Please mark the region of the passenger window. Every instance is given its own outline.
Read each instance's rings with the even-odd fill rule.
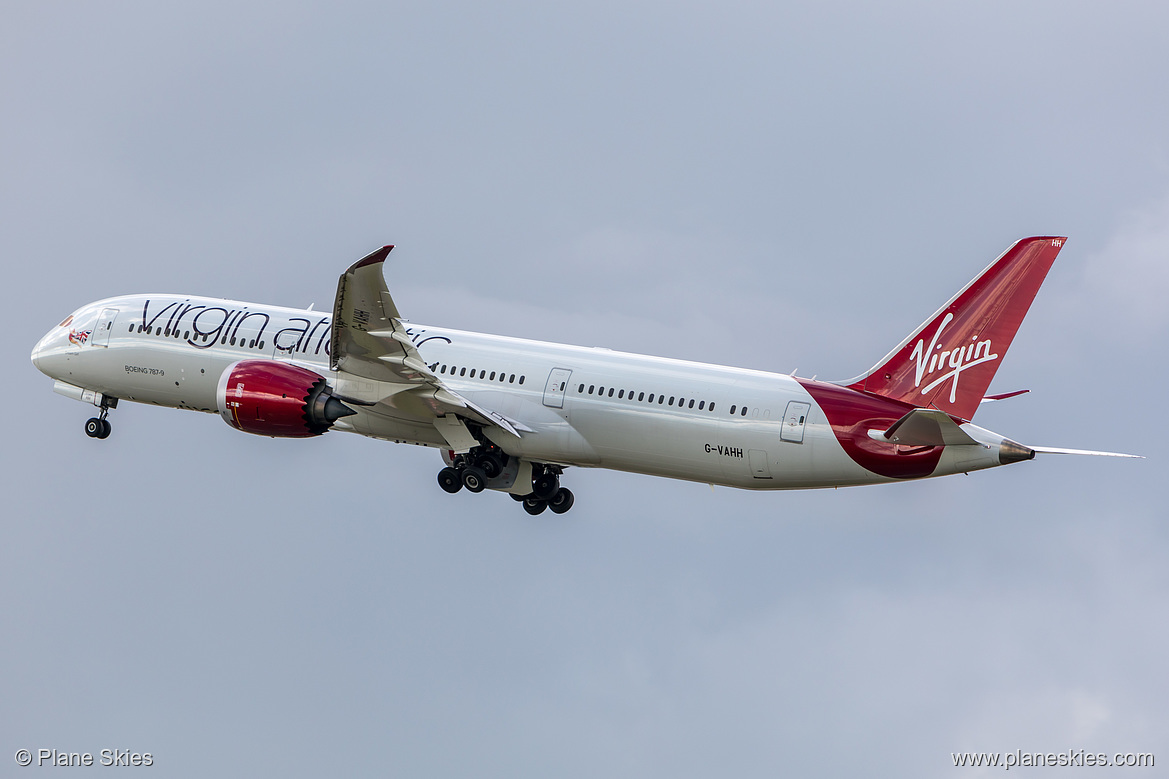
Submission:
[[[693,409],[695,404],[694,398],[689,400],[688,408]]]
[[[703,410],[705,405],[705,401],[700,401],[699,404],[699,410]]]
[[[622,390],[618,392],[618,399],[623,399],[624,397],[625,392],[626,391]]]
[[[613,397],[614,393],[614,389],[613,388],[609,388],[608,393],[608,397]]]
[[[736,413],[737,405],[733,404],[730,409],[730,414],[733,415]]]
[[[638,402],[643,401],[645,396],[644,392],[642,392],[638,394]]]
[[[741,409],[740,415],[745,417],[747,413],[748,408],[745,406]]]

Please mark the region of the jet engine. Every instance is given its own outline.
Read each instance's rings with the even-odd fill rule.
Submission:
[[[263,360],[243,360],[228,366],[219,379],[216,396],[219,413],[230,426],[245,432],[274,437],[311,437],[327,432],[337,419],[357,413],[334,397],[324,378],[313,371],[290,364]]]

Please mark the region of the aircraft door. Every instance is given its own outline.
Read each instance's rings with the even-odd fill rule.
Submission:
[[[753,478],[758,479],[771,479],[772,477],[768,462],[768,452],[761,450],[752,449],[748,451],[748,460]]]
[[[550,373],[545,388],[543,399],[543,405],[554,408],[563,408],[564,395],[572,372],[571,369],[559,368],[553,368]]]
[[[90,340],[90,344],[94,346],[107,347],[114,322],[118,313],[117,308],[105,308],[101,313],[94,328],[94,331]]]
[[[790,401],[787,405],[782,423],[781,440],[793,443],[803,443],[805,425],[810,408],[810,403],[795,401]]]

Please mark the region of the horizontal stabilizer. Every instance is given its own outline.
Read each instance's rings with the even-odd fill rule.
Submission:
[[[947,414],[941,411],[926,409],[914,409],[906,414],[882,434],[885,439],[899,444],[911,446],[951,446],[978,445],[977,441],[970,436]]]
[[[1021,395],[1031,391],[1028,389],[1024,389],[1011,392],[984,396],[979,403],[984,403],[998,401],[1007,399]]]
[[[1085,450],[1066,448],[1032,446],[1031,449],[1038,453],[1065,454],[1080,455],[1103,456],[1129,458],[1145,459],[1144,456],[1124,453]]]

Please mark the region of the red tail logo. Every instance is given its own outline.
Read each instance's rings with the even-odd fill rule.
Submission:
[[[954,318],[953,313],[947,313],[935,332],[928,348],[924,348],[925,339],[918,339],[910,358],[915,361],[915,387],[920,388],[921,395],[927,395],[946,381],[951,379],[949,403],[956,403],[960,376],[963,371],[984,363],[999,359],[999,355],[992,352],[992,339],[978,341],[978,335],[970,336],[973,343],[954,349],[944,349],[938,341],[946,327]],[[930,379],[939,371],[945,371],[946,367],[950,369],[928,383],[925,387],[921,387],[923,379]]]
[[[1035,295],[1066,239],[1059,237],[1037,237],[1021,240],[1012,246],[867,374],[849,382],[850,388],[895,399],[921,407],[932,407],[964,419],[972,418]]]

